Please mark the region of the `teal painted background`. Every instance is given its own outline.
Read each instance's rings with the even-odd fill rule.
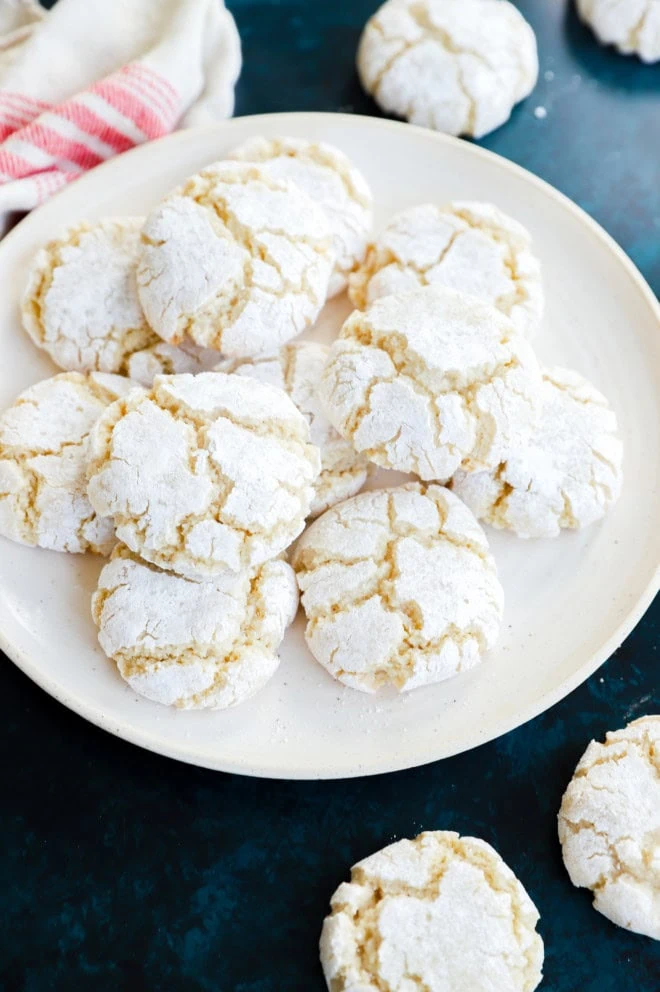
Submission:
[[[659,708],[657,604],[615,656],[581,688],[545,715],[494,743],[426,768],[357,782],[283,783],[251,780],[194,769],[151,755],[102,733],[51,700],[7,662],[1,670],[2,789],[0,795],[0,989],[10,992],[66,992],[79,988],[102,992],[324,992],[315,946],[329,896],[354,861],[395,838],[427,829],[449,828],[481,836],[493,843],[522,879],[539,908],[546,949],[545,992],[660,992],[660,946],[619,930],[593,911],[586,893],[572,889],[562,869],[554,819],[565,786],[589,738]],[[540,85],[507,125],[482,143],[547,179],[587,209],[629,252],[657,292],[660,287],[660,66],[650,68],[598,46],[564,0],[523,0],[518,4],[538,32],[541,62]],[[260,2],[229,0],[243,37],[245,65],[237,96],[237,114],[307,109],[378,113],[356,81],[352,62],[361,25],[377,5],[373,0]],[[544,120],[533,115],[539,105],[548,111]]]

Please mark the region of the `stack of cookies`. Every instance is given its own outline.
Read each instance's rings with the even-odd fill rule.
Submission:
[[[469,202],[417,205],[397,215],[372,239],[372,195],[364,177],[339,149],[309,141],[256,137],[184,182],[143,218],[113,218],[73,226],[43,248],[32,265],[22,309],[26,333],[65,371],[26,390],[0,418],[0,533],[17,541],[59,551],[110,554],[91,605],[101,644],[133,689],[156,702],[188,708],[225,707],[242,701],[266,683],[278,666],[278,650],[302,594],[310,652],[338,681],[368,693],[390,686],[402,691],[438,682],[476,665],[497,641],[505,599],[481,521],[525,537],[551,537],[600,519],[620,491],[622,450],[614,415],[603,396],[575,371],[541,367],[531,344],[544,312],[541,270],[526,229],[490,204]],[[330,346],[314,341],[314,327],[328,299],[346,290],[355,308]],[[409,474],[403,485],[360,492],[377,466]]]

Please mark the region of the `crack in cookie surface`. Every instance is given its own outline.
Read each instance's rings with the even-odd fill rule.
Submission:
[[[422,204],[397,213],[368,247],[364,263],[350,276],[349,293],[354,304],[361,310],[379,298],[427,285],[445,286],[467,293],[494,305],[509,317],[520,331],[529,336],[535,332],[543,312],[543,293],[539,263],[531,251],[531,237],[522,226],[489,203],[455,201],[446,205]]]
[[[248,140],[230,152],[228,158],[256,162],[265,173],[275,179],[293,182],[321,207],[329,220],[335,257],[335,263],[328,290],[328,297],[333,296],[345,287],[348,275],[363,258],[372,221],[373,208],[371,191],[364,177],[343,152],[331,145],[321,142],[317,143],[295,138],[274,138],[257,137]]]
[[[57,365],[66,370],[86,372],[96,370],[108,373],[126,373],[128,360],[133,353],[158,342],[158,337],[146,321],[138,298],[136,272],[142,218],[106,218],[94,224],[82,223],[69,228],[39,251],[32,265],[22,304],[22,316],[24,328],[38,347],[46,351]]]
[[[23,392],[0,417],[0,533],[23,544],[76,553],[87,551],[108,555],[115,541],[113,523],[102,515],[96,516],[86,494],[86,464],[88,437],[95,423],[110,403],[136,387],[129,379],[111,374],[66,372],[43,381]]]
[[[543,944],[535,929],[539,914],[518,879],[491,846],[480,840],[445,831],[435,831],[392,844],[351,868],[351,882],[340,885],[331,899],[331,914],[325,919],[321,939],[321,960],[331,992],[344,992],[357,987],[363,992],[390,992],[404,988],[410,992],[425,992],[430,988],[461,992],[532,992],[542,980]]]
[[[505,316],[483,302],[450,289],[429,286],[377,300],[364,312],[356,311],[349,317],[332,349],[321,380],[320,394],[327,413],[335,428],[361,452],[381,466],[418,474],[423,480],[447,480],[462,463],[466,468],[497,465],[497,452],[507,452],[524,441],[538,414],[540,383],[538,364],[529,345]]]
[[[636,720],[621,730],[607,734],[604,742],[591,742],[580,761],[563,798],[558,821],[564,861],[573,885],[589,888],[594,894],[594,907],[619,926],[660,940],[660,877],[657,866],[660,837],[660,716],[650,715]]]
[[[469,511],[443,487],[412,484],[395,489],[363,493],[329,510],[308,529],[298,543],[292,557],[307,619],[306,639],[314,655],[340,682],[371,693],[388,684],[402,691],[446,679],[474,665],[497,640],[503,605],[503,595],[485,537]]]
[[[564,528],[580,529],[602,518],[621,493],[623,447],[618,432],[616,417],[605,397],[577,372],[556,367],[544,371],[541,392],[543,411],[526,444],[520,446],[504,461],[490,471],[456,472],[450,486],[470,507],[478,518],[499,529],[510,529],[522,537],[554,537]]]
[[[310,326],[323,305],[334,259],[328,221],[320,208],[292,183],[270,177],[257,163],[227,161],[206,168],[183,184],[161,203],[147,219],[142,236],[142,251],[138,272],[139,293],[149,321],[164,340],[178,345],[186,336],[200,346],[216,349],[231,357],[248,357],[271,352]]]
[[[180,708],[223,708],[240,703],[261,688],[278,668],[277,650],[297,608],[297,591],[291,566],[281,560],[269,561],[254,570],[220,576],[200,582],[166,572],[134,555],[125,545],[118,544],[108,565],[103,569],[92,602],[92,614],[99,631],[99,640],[106,654],[116,662],[119,672],[134,690],[156,702]]]
[[[366,456],[358,454],[350,443],[342,438],[327,419],[319,398],[319,383],[330,348],[315,342],[300,342],[286,346],[274,355],[252,360],[226,360],[215,366],[218,371],[252,377],[284,390],[306,418],[310,426],[310,441],[319,448],[321,456],[321,472],[315,484],[315,493],[310,506],[310,514],[313,518],[336,503],[357,493],[365,483],[368,475],[368,462]]]
[[[538,59],[534,32],[515,7],[505,0],[495,5],[485,0],[420,0],[416,2],[391,0],[381,7],[367,23],[360,41],[357,62],[362,83],[384,109],[416,123],[450,133],[480,137],[507,121],[514,105],[530,93],[538,77]]]
[[[94,506],[114,518],[119,539],[151,562],[192,578],[253,567],[281,552],[302,531],[321,463],[317,448],[309,442],[308,424],[285,393],[250,378],[209,371],[196,376],[184,375],[156,377],[152,390],[113,404],[97,424],[92,437],[88,472],[90,498]]]

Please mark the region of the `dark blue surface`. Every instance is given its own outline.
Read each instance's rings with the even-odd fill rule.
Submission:
[[[620,931],[591,909],[588,895],[571,887],[561,863],[554,820],[564,787],[587,741],[646,712],[659,712],[657,604],[615,656],[587,683],[548,713],[496,742],[459,757],[414,771],[359,781],[323,783],[282,783],[251,780],[198,770],[145,753],[91,727],[46,696],[8,663],[2,672],[2,850],[0,854],[0,989],[30,992],[137,989],[152,992],[323,992],[315,945],[329,896],[354,861],[397,837],[413,835],[421,829],[449,828],[481,836],[493,843],[520,876],[540,910],[547,955],[543,992],[659,992],[660,954],[657,943]],[[648,68],[597,45],[563,0],[529,0],[518,4],[538,32],[542,75],[537,90],[505,126],[482,143],[548,179],[592,213],[632,256],[657,292],[660,287],[660,66]],[[378,112],[357,84],[352,64],[360,26],[377,5],[367,0],[271,3],[229,0],[243,37],[246,64],[238,91],[237,113],[308,109]],[[544,120],[533,116],[537,105],[548,109]]]

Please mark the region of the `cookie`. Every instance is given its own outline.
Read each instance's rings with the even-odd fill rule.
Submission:
[[[129,379],[111,374],[67,372],[42,381],[24,391],[0,417],[0,534],[20,543],[60,551],[109,553],[115,542],[113,521],[95,513],[87,497],[86,459],[88,436],[93,426],[109,404],[136,387]]]
[[[274,139],[255,137],[245,142],[230,152],[228,158],[259,163],[263,171],[272,178],[292,181],[323,209],[330,223],[335,262],[328,289],[328,297],[334,296],[346,287],[348,274],[363,259],[373,216],[373,198],[366,179],[341,150],[330,144],[289,137]]]
[[[578,13],[583,21],[589,25],[600,42],[607,45],[612,44],[623,54],[634,54],[647,63],[653,63],[660,60],[660,0],[590,0],[576,0]]]
[[[558,820],[559,834],[565,866],[574,885],[590,889],[594,894],[593,907],[620,927],[660,940],[660,877],[658,865],[658,840],[660,836],[660,715],[651,715],[635,720],[622,730],[607,733],[604,744],[592,740],[579,763],[563,798]]]
[[[141,391],[113,404],[97,422],[90,439],[88,494],[98,513],[114,518],[118,539],[146,560],[191,578],[215,576],[226,570],[235,572],[256,566],[281,553],[303,529],[320,469],[319,450],[309,442],[308,422],[282,391],[248,377],[209,372],[157,377],[150,391]]]
[[[273,352],[310,326],[324,304],[334,261],[329,223],[321,208],[293,183],[272,177],[257,164],[239,162],[220,162],[208,167],[186,181],[155,208],[145,221],[138,272],[139,295],[148,321],[164,341],[180,345],[186,336],[198,345],[222,351],[225,357],[250,357]]]
[[[296,571],[307,621],[305,637],[312,654],[334,677],[350,687],[369,693],[391,684],[402,692],[441,681],[476,665],[497,640],[503,609],[503,593],[484,533],[469,510],[451,492],[435,484],[427,487],[412,483],[399,488],[365,492],[329,510],[307,529],[295,548],[291,561]]]
[[[533,992],[542,981],[543,943],[535,928],[540,915],[523,886],[495,850],[482,840],[448,831],[434,831],[393,843],[353,866],[350,883],[342,883],[331,898],[331,913],[324,921],[320,943],[321,960],[328,987],[333,992],[417,992],[422,989],[436,992]]]
[[[125,373],[127,361],[131,354],[156,342],[158,338],[146,321],[137,293],[136,270],[142,218],[125,217],[78,224],[70,227],[38,252],[32,265],[22,303],[23,326],[36,345],[46,351],[59,368],[84,372],[94,370],[110,373]]]
[[[330,350],[328,346],[312,342],[300,342],[286,346],[277,355],[256,360],[222,362],[216,367],[219,371],[251,376],[286,391],[300,411],[304,414],[310,425],[310,441],[319,448],[321,456],[321,472],[315,484],[315,493],[311,503],[310,516],[316,516],[331,506],[357,493],[367,480],[368,464],[366,457],[357,454],[350,443],[344,440],[334,429],[325,415],[318,396],[319,381]]]
[[[528,335],[535,333],[541,319],[544,299],[539,262],[532,252],[530,235],[524,227],[489,203],[456,201],[442,206],[424,204],[400,212],[392,218],[367,250],[365,261],[351,276],[349,294],[354,304],[361,309],[383,296],[409,291],[424,285],[444,286],[470,294],[496,307],[509,317],[520,331]]]
[[[580,529],[602,518],[621,492],[623,444],[617,433],[617,420],[605,397],[577,372],[556,367],[544,371],[541,390],[542,414],[526,444],[517,447],[494,469],[469,473],[457,471],[450,486],[479,518],[497,528],[510,529],[523,538],[554,537],[564,528]]]
[[[515,104],[530,94],[538,78],[538,57],[534,32],[514,5],[503,0],[388,0],[367,23],[359,44],[357,66],[362,84],[384,110],[417,124],[455,135],[461,134],[479,138],[501,125],[508,119]]]
[[[135,381],[146,387],[150,387],[157,375],[168,375],[184,373],[196,374],[213,369],[218,363],[218,354],[215,350],[201,348],[189,342],[185,342],[179,346],[160,341],[131,355],[127,362],[127,374]]]
[[[540,371],[531,347],[506,316],[492,306],[447,288],[425,287],[411,292],[382,298],[362,312],[355,311],[344,324],[339,338],[333,345],[321,381],[320,394],[329,419],[340,434],[377,465],[415,474],[424,480],[447,480],[461,464],[465,468],[493,467],[524,441],[539,412]]]
[[[181,708],[226,708],[248,699],[270,679],[280,663],[276,652],[296,611],[298,598],[294,575],[289,565],[280,559],[267,562],[254,571],[227,572],[204,582],[187,579],[145,563],[120,543],[102,572],[91,604],[102,650],[116,662],[120,673],[133,690],[155,702]]]

